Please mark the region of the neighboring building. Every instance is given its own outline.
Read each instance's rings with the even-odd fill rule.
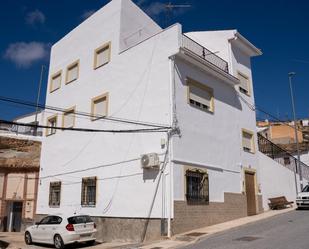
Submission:
[[[37,207],[37,215],[53,213],[86,213],[96,218],[98,238],[107,241],[115,239],[137,240],[156,239],[163,235],[175,234],[196,228],[263,212],[263,207],[267,207],[267,198],[273,194],[273,188],[282,196],[283,181],[293,182],[295,174],[273,161],[275,167],[267,167],[271,159],[258,152],[255,112],[252,107],[254,98],[250,58],[262,53],[236,30],[192,32],[183,34],[181,24],[176,24],[163,30],[134,4],[129,0],[113,0],[69,33],[52,47],[46,105],[65,109],[45,115],[46,124],[51,127],[45,130],[42,145],[40,180]],[[55,126],[108,130],[115,131],[90,133],[71,130],[55,130]],[[283,177],[278,179],[279,185],[271,186],[271,181],[264,179],[275,176],[277,167]],[[170,131],[144,132],[131,131],[138,129],[157,129],[166,126]],[[142,168],[142,162],[146,164],[153,159],[154,169]],[[117,130],[132,130],[120,134]],[[287,185],[291,193],[295,194],[295,190]],[[91,113],[88,118],[84,113]]]
[[[257,122],[257,126],[260,133],[261,134],[271,141],[276,144],[288,144],[295,143],[295,130],[293,126],[294,124],[287,123],[283,122],[275,122],[263,121],[261,122]],[[301,127],[301,125],[298,125],[298,127],[297,134],[299,143],[302,143],[304,139],[303,138],[303,133]]]
[[[40,153],[41,143],[38,138],[31,139],[30,137],[27,139],[13,134],[4,136],[3,133],[0,137],[0,209],[1,231],[8,231],[17,232],[23,230],[26,225],[33,223],[36,207],[37,191],[39,171]]]
[[[5,135],[9,136],[13,134],[13,136],[17,135],[20,137],[24,135],[26,139],[29,136],[38,136],[38,137],[42,136],[42,128],[37,128],[36,133],[35,135],[35,129],[34,127],[22,126],[7,124],[0,123],[0,135],[7,136]],[[44,111],[39,111],[36,116],[36,112],[23,115],[23,116],[16,117],[16,118],[12,121],[21,123],[35,125],[33,124],[43,125],[45,121],[44,118]]]

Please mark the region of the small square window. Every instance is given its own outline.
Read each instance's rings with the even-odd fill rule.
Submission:
[[[96,49],[94,55],[94,69],[96,69],[108,63],[109,63],[111,54],[111,43],[108,43]]]
[[[253,132],[244,130],[242,132],[242,144],[244,151],[253,153],[255,152],[254,145],[254,136]]]
[[[239,88],[240,92],[241,92],[250,96],[250,84],[249,77],[239,72],[238,73],[238,78],[240,82],[240,84]]]
[[[214,112],[214,101],[213,90],[210,88],[202,84],[197,82],[190,79],[188,79],[188,100],[189,104],[193,106],[202,110],[210,112]]]
[[[92,120],[96,120],[107,116],[108,114],[108,107],[109,95],[110,94],[106,93],[105,94],[98,96],[92,99],[92,104],[91,108],[92,114]]]
[[[49,199],[49,206],[58,207],[60,206],[61,188],[61,182],[50,182]]]
[[[79,75],[79,61],[77,61],[68,66],[66,74],[66,84],[67,84],[77,79],[78,79]]]
[[[75,107],[73,107],[69,109],[64,112],[63,114],[62,127],[65,128],[70,128],[74,127],[75,123]]]
[[[61,78],[62,78],[61,76],[62,74],[60,70],[59,72],[55,74],[51,77],[50,84],[50,93],[55,91],[60,88],[61,84]]]
[[[47,120],[47,124],[48,128],[46,130],[46,134],[47,136],[55,134],[57,129],[54,128],[57,127],[57,115],[55,115],[53,116],[48,118]]]
[[[82,191],[81,201],[81,205],[84,206],[95,206],[96,204],[96,177],[91,177],[87,178],[83,178],[82,181],[82,188],[81,193]]]

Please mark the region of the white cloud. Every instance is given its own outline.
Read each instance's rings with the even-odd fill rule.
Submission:
[[[82,19],[84,20],[91,16],[92,15],[97,11],[95,10],[87,10],[89,11],[85,11],[81,16]]]
[[[16,42],[18,43],[13,43],[9,45],[6,51],[5,50],[4,58],[11,61],[17,65],[18,67],[22,67],[26,68],[30,66],[34,63],[41,60],[46,59],[48,58],[49,54],[50,45],[48,44],[43,43],[39,42],[28,42],[30,43],[22,42]]]
[[[147,10],[145,10],[148,15],[153,16],[157,16],[159,15],[166,10],[165,4],[164,4],[160,2],[154,2],[150,4],[146,9]]]
[[[44,24],[45,23],[45,19],[46,19],[44,14],[40,11],[39,10],[35,10],[31,12],[30,12],[27,14],[25,19],[27,24],[31,25],[35,25],[36,23],[40,24]]]

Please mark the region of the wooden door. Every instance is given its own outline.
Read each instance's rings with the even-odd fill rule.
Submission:
[[[256,213],[256,203],[255,178],[255,173],[253,172],[245,172],[245,185],[246,189],[247,207],[247,213],[250,217],[250,215],[255,215]]]

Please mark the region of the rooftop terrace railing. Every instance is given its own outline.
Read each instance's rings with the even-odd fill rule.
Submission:
[[[30,127],[14,125],[8,124],[0,123],[0,135],[3,134],[14,134],[18,135],[37,136],[42,136],[43,134],[43,129],[41,128],[37,128],[36,132],[34,127]]]
[[[288,152],[272,142],[260,134],[258,134],[258,141],[259,151],[266,155],[285,167],[293,171],[294,172],[298,173],[299,170],[297,166],[298,159]],[[299,166],[301,167],[302,175],[304,178],[309,180],[309,166],[304,163],[300,161],[299,162]]]
[[[228,66],[228,62],[224,60],[213,52],[204,47],[203,46],[187,36],[183,34],[182,37],[182,47],[192,52],[213,65],[227,73],[229,73]]]

